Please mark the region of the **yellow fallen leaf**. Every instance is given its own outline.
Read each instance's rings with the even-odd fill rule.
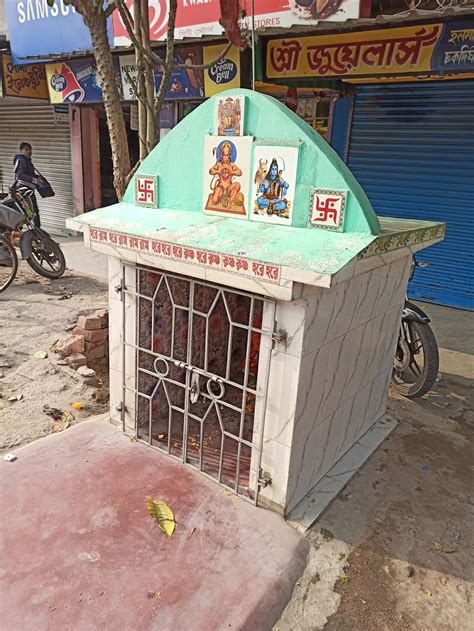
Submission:
[[[446,544],[434,541],[435,549],[437,550],[448,554],[457,552],[457,548]]]
[[[152,498],[148,496],[146,498],[146,503],[147,509],[150,515],[163,532],[169,537],[171,537],[174,531],[176,524],[173,513],[169,506],[162,500]]]
[[[72,408],[76,410],[81,410],[83,406],[83,404],[79,402],[73,402],[71,405]]]

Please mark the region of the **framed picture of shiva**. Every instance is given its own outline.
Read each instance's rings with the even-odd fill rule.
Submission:
[[[291,225],[296,182],[298,154],[298,147],[270,146],[255,146],[252,173],[252,207],[251,216],[253,220],[284,225]]]
[[[249,205],[250,160],[253,138],[249,136],[241,137],[229,137],[207,136],[205,140],[204,171],[204,184],[203,205],[205,214],[217,214],[246,219]]]

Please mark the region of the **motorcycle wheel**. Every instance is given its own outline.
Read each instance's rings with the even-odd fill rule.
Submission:
[[[421,397],[432,388],[437,378],[439,365],[439,356],[437,343],[433,332],[429,324],[415,321],[403,321],[400,330],[391,382],[394,389],[403,396],[409,398]]]
[[[18,267],[18,260],[16,252],[8,237],[0,235],[0,293],[6,290],[13,281],[17,273]]]
[[[31,240],[31,247],[32,251],[30,256],[26,259],[31,268],[36,272],[44,277],[51,279],[59,279],[64,273],[66,268],[66,264],[64,256],[60,247],[56,242],[47,235],[37,235],[35,234]]]

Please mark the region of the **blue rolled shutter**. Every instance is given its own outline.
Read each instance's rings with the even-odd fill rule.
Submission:
[[[474,309],[474,217],[474,80],[447,80],[438,82],[364,85],[358,87],[355,100],[348,159],[349,166],[363,187],[378,215],[447,222],[446,240],[420,253],[419,259],[429,262],[429,267],[418,270],[409,288],[411,298],[466,309]]]

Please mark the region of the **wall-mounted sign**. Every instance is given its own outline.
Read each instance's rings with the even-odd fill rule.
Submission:
[[[56,0],[51,8],[45,0],[6,0],[5,5],[11,49],[13,58],[16,63],[21,63],[26,59],[34,57],[39,61],[49,56],[80,51],[92,50],[92,44],[89,30],[85,25],[82,18],[71,5],[65,3],[61,0]],[[109,20],[109,38],[112,42],[111,20]]]
[[[77,59],[66,62],[59,62],[46,65],[47,80],[50,99],[52,104],[68,103],[66,104],[102,102],[102,91],[98,83],[97,70],[95,62],[91,57],[86,59]],[[120,73],[118,59],[114,58],[117,81],[120,82]]]
[[[203,207],[206,214],[229,216],[246,219],[249,205],[250,160],[253,138],[249,136],[226,138],[219,136],[205,136],[204,168],[204,190]]]
[[[297,176],[298,147],[270,146],[255,146],[253,154],[253,198],[251,218],[256,221],[286,225],[291,225]]]
[[[176,69],[171,74],[165,98],[174,100],[179,99],[200,99],[204,97],[204,79],[202,70],[195,70],[189,67]],[[179,46],[175,51],[174,59],[176,64],[182,64],[188,66],[195,65],[199,65],[203,63],[202,50],[200,46]],[[157,91],[161,83],[162,74],[159,70],[155,70],[155,85]]]
[[[365,6],[370,8],[370,4],[361,0],[253,0],[239,0],[245,17],[243,21],[246,28],[250,28],[253,4],[256,28],[286,28],[296,24],[305,25],[317,24],[320,20],[343,21],[368,15]],[[220,35],[224,32],[220,22],[220,0],[182,0],[177,7],[175,34],[176,39],[214,35]],[[169,0],[149,0],[150,26],[150,40],[155,41],[166,40],[169,4]],[[113,15],[114,46],[128,46],[131,42],[120,16],[116,10]],[[133,0],[127,0],[127,5],[132,8]]]
[[[244,258],[237,256],[228,256],[206,250],[183,246],[167,242],[91,227],[90,232],[90,238],[93,242],[105,244],[110,243],[113,247],[140,253],[147,253],[156,257],[183,263],[188,263],[211,269],[224,271],[255,279],[261,282],[280,284],[281,278],[281,266],[272,265],[261,261]]]
[[[310,222],[312,226],[322,228],[339,232],[343,232],[344,213],[346,202],[347,191],[337,191],[321,189],[312,189],[311,195]]]
[[[245,114],[245,97],[238,96],[233,98],[229,96],[224,99],[220,99],[216,100],[215,111],[215,134],[218,136],[242,136],[244,133],[243,126]]]
[[[139,129],[139,120],[138,107],[136,104],[132,104],[130,108],[130,129],[136,131],[140,130]]]
[[[394,29],[377,30],[316,37],[291,37],[273,40],[268,43],[266,61],[266,73],[269,78],[310,77],[343,77],[381,75],[397,75],[432,72],[465,72],[474,70],[473,29],[468,27],[467,23],[420,25]]]
[[[66,104],[53,105],[54,117],[54,121],[56,126],[69,125],[69,106]]]
[[[445,72],[465,72],[474,70],[474,23],[450,23],[444,25],[440,39],[432,58],[432,70],[437,70]]]
[[[232,47],[224,58],[221,59],[204,71],[204,80],[205,96],[208,97],[219,93],[226,90],[240,87],[240,50],[236,47]],[[203,60],[204,64],[208,64],[218,57],[223,48],[222,44],[213,46],[207,46],[203,48]]]
[[[135,202],[137,205],[154,208],[157,208],[158,198],[158,176],[151,176],[140,174],[135,179]]]
[[[138,68],[137,70],[135,55],[128,55],[119,57],[122,90],[123,98],[127,101],[132,101],[136,99],[135,92],[135,87],[138,74]]]
[[[370,13],[370,4],[361,0],[254,0],[255,18],[255,29],[268,28],[286,28],[296,25],[316,25],[319,21],[343,22],[352,18],[367,17]],[[251,28],[252,20],[252,0],[243,0],[243,6],[246,17],[243,22],[247,28]]]
[[[189,68],[180,68],[171,73],[170,79],[165,98],[169,100],[186,99],[201,99],[204,95],[204,84],[203,71]],[[119,57],[122,91],[124,100],[135,100],[135,85],[138,74],[134,55],[127,55]],[[196,46],[182,46],[175,49],[175,63],[189,66],[202,64],[202,52],[200,47]],[[154,69],[155,93],[158,91],[161,83],[162,73],[157,67]]]
[[[2,62],[3,70],[4,92],[5,96],[12,96],[25,98],[42,99],[48,99],[48,91],[44,64],[13,65],[10,55],[4,55]]]
[[[201,0],[185,0],[178,3],[176,18],[175,38],[180,39],[191,37],[200,37],[206,35],[220,35],[224,31],[219,23],[220,15],[220,9],[219,0],[209,0],[205,3]],[[150,34],[151,41],[157,41],[166,39],[168,23],[169,0],[149,0]],[[113,13],[113,33],[115,46],[127,46],[132,43],[117,10]],[[126,0],[129,8],[133,7],[133,0]]]

